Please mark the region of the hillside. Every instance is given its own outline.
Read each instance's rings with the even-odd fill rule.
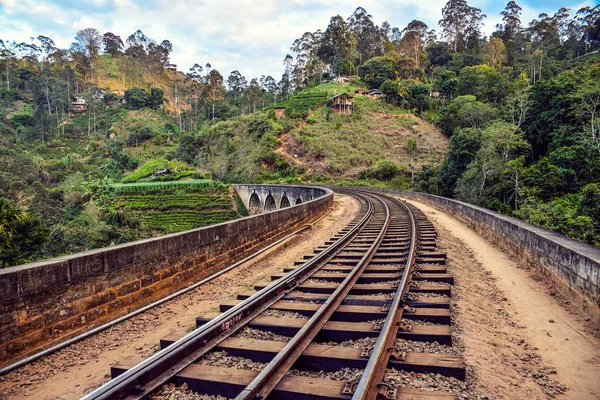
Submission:
[[[440,163],[448,149],[448,138],[436,127],[413,114],[383,101],[363,95],[356,95],[353,100],[353,114],[349,116],[333,115],[328,108],[322,105],[313,109],[307,119],[299,126],[280,138],[282,145],[276,150],[285,155],[291,164],[307,168],[307,177],[321,175],[333,180],[359,178],[362,172],[382,161],[387,160],[397,164],[404,170],[410,170],[411,157],[407,148],[408,139],[416,140],[417,147],[414,162],[415,169],[423,165]]]
[[[186,162],[194,162],[220,179],[243,182],[260,180],[270,182],[337,182],[341,180],[378,178],[369,174],[385,163],[391,163],[400,175],[395,186],[408,188],[407,178],[410,173],[411,156],[406,148],[409,139],[415,140],[414,167],[441,163],[448,148],[448,139],[439,129],[408,111],[379,99],[356,93],[365,91],[363,86],[328,83],[302,90],[286,99],[252,115],[234,118],[208,126],[197,134],[184,137],[176,155]],[[344,92],[355,93],[353,114],[347,116],[333,113],[326,103],[331,96]],[[396,174],[380,179],[380,184],[393,178]],[[285,113],[279,118],[275,110],[285,109]]]
[[[74,33],[75,42],[67,49],[58,48],[51,38],[32,32],[29,43],[0,38],[0,263],[4,266],[119,243],[238,216],[235,196],[229,196],[227,184],[240,182],[365,184],[417,190],[456,198],[504,213],[600,246],[600,165],[598,113],[600,88],[600,7],[587,7],[570,16],[566,8],[525,24],[520,22],[520,7],[514,5],[501,13],[510,16],[487,38],[478,30],[485,16],[472,6],[443,14],[441,37],[419,20],[404,27],[378,26],[361,6],[346,20],[338,15],[325,27],[296,39],[284,61],[281,79],[263,75],[245,77],[235,69],[225,76],[208,62],[178,67],[171,64],[172,44],[167,40],[158,43],[138,30],[127,37],[89,27]],[[353,96],[352,115],[337,115],[325,104],[340,93]],[[451,16],[465,10],[474,15],[466,21],[470,34],[465,37]],[[173,181],[193,186],[192,181],[206,181],[211,186],[189,191],[171,188]],[[466,2],[448,2],[446,10],[466,6]],[[153,188],[164,184],[172,193],[157,193]],[[117,191],[126,187],[140,192],[124,195]],[[368,90],[377,90],[382,98],[365,96]]]

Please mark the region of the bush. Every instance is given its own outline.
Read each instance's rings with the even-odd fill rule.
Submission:
[[[147,100],[147,106],[155,110],[161,107],[165,100],[164,97],[164,92],[159,88],[154,87],[150,89],[150,94]]]
[[[137,147],[143,142],[149,140],[152,136],[152,131],[149,127],[144,127],[128,134],[126,141],[127,146],[133,146]]]
[[[360,179],[377,179],[383,181],[389,181],[398,175],[401,170],[398,165],[388,160],[383,160],[378,163],[376,167],[365,170],[360,173]]]
[[[16,115],[11,116],[10,121],[15,128],[25,127],[29,128],[34,126],[35,122],[35,120],[33,116],[28,114],[16,114]]]
[[[144,89],[134,87],[125,91],[125,95],[124,97],[128,108],[135,110],[141,109],[145,107],[148,102],[148,98],[147,94]]]

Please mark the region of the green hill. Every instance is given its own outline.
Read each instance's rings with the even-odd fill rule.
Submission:
[[[360,94],[365,88],[361,86],[328,83],[303,90],[259,112],[248,116],[238,117],[206,127],[196,134],[184,136],[176,156],[187,162],[194,162],[220,179],[238,181],[301,182],[335,182],[341,179],[377,178],[376,170],[383,165],[392,163],[400,175],[396,181],[397,186],[407,187],[410,165],[418,166],[440,163],[448,149],[448,139],[438,128],[409,112],[379,99]],[[331,96],[341,93],[352,93],[354,106],[352,115],[336,115],[325,104]],[[416,152],[412,155],[406,150],[409,139],[416,141]],[[279,108],[286,111],[279,120],[274,112]]]

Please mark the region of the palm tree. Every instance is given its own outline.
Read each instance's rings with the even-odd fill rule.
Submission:
[[[17,228],[28,220],[29,216],[21,210],[19,208],[6,198],[0,197],[0,251],[4,252],[9,247]]]

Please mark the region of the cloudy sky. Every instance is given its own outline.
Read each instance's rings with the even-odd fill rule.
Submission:
[[[360,5],[371,14],[378,25],[385,21],[401,29],[413,19],[421,20],[437,30],[442,8],[447,0],[340,0],[334,1],[314,0],[78,0],[0,0],[0,40],[28,41],[31,36],[43,35],[53,38],[58,46],[68,48],[77,30],[94,26],[102,33],[109,31],[125,38],[138,29],[157,42],[167,39],[173,43],[174,49],[171,58],[181,71],[187,71],[196,62],[204,66],[208,61],[225,76],[236,69],[249,79],[264,74],[280,79],[282,71],[282,61],[293,41],[307,31],[324,30],[332,16],[339,14],[346,18]],[[542,12],[553,14],[563,5],[575,11],[586,5],[593,6],[597,0],[515,0],[523,9],[522,22],[528,22]],[[481,8],[488,17],[485,21],[484,33],[489,34],[500,19],[500,12],[508,1],[482,0],[470,0],[468,4]]]

